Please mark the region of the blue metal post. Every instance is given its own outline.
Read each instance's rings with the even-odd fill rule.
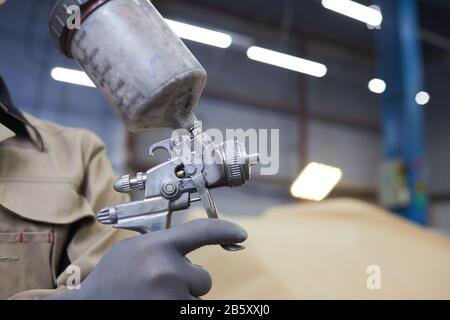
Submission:
[[[389,208],[420,224],[427,224],[427,199],[425,191],[425,172],[423,107],[416,104],[415,99],[416,94],[423,89],[423,76],[422,57],[418,23],[417,0],[379,0],[378,4],[383,14],[383,22],[380,30],[375,30],[380,77],[388,84],[386,90],[382,97],[385,156],[387,160],[399,159],[405,164],[407,183],[410,196],[409,206],[400,208]]]

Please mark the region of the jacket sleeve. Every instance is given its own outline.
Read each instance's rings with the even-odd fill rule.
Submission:
[[[88,203],[92,211],[89,217],[76,222],[71,227],[71,234],[66,247],[66,254],[69,259],[70,265],[62,272],[57,276],[57,287],[53,290],[32,290],[20,293],[9,299],[33,299],[53,295],[67,290],[67,284],[74,285],[74,272],[80,271],[80,280],[84,280],[98,262],[103,255],[115,242],[128,237],[136,235],[135,233],[117,229],[107,225],[103,225],[97,222],[94,214],[106,206],[130,201],[128,195],[118,193],[114,191],[112,187],[115,177],[109,161],[106,154],[106,148],[99,138],[92,133],[85,131],[86,136],[83,140],[83,154],[85,166],[83,183],[81,185],[80,194]]]
[[[110,246],[122,239],[135,235],[136,233],[119,230],[107,225],[103,225],[99,223],[93,218],[89,218],[81,221],[73,226],[73,233],[67,248],[67,255],[72,265],[79,267],[81,272],[81,279],[84,279],[90,272]],[[112,187],[115,177],[112,169],[106,154],[106,148],[99,138],[89,132],[87,132],[91,139],[86,139],[87,145],[85,177],[82,187],[81,192],[88,202],[93,212],[93,216],[104,207],[129,201],[129,196],[125,194],[117,193]],[[57,279],[58,286],[62,286],[66,285],[68,276],[71,272],[63,272]]]

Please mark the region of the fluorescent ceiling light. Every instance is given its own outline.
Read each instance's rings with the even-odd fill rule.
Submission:
[[[199,27],[184,23],[168,19],[165,20],[174,32],[181,38],[205,44],[221,48],[228,48],[232,43],[232,37],[228,34]]]
[[[247,56],[251,59],[256,61],[273,65],[279,67],[287,69],[306,74],[317,77],[322,77],[326,75],[327,71],[327,67],[323,64],[293,56],[274,51],[256,46],[251,46],[247,51]]]
[[[56,67],[51,70],[51,76],[54,80],[67,83],[90,87],[95,87],[95,85],[87,75],[85,72],[76,70],[58,67]]]
[[[368,82],[368,87],[371,92],[379,94],[383,93],[386,89],[386,84],[383,80],[375,78],[375,79],[370,80],[369,84]]]
[[[305,168],[291,186],[291,193],[294,197],[299,198],[316,201],[321,201],[327,196],[340,180],[342,176],[342,171],[338,168],[314,162],[312,162]]]
[[[381,12],[375,9],[358,3],[353,1],[347,0],[322,0],[323,7],[336,12],[347,16],[365,23],[372,26],[377,26],[381,25],[383,18]]]
[[[430,100],[430,96],[427,92],[423,91],[421,91],[416,95],[415,100],[418,105],[426,105]]]

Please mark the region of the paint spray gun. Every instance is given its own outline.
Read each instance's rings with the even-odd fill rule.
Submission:
[[[197,104],[206,82],[206,72],[189,50],[167,24],[149,0],[58,0],[54,5],[49,22],[50,35],[57,48],[66,56],[76,60],[130,131],[136,133],[162,128],[184,129],[184,133],[159,142],[150,147],[150,157],[158,148],[168,152],[169,160],[133,177],[126,175],[115,182],[114,189],[119,192],[128,193],[138,189],[144,191],[145,199],[104,208],[97,215],[99,222],[119,228],[145,233],[166,229],[170,227],[173,212],[189,208],[192,202],[201,201],[209,218],[218,218],[218,213],[209,189],[226,186],[233,187],[243,185],[250,177],[251,167],[258,162],[258,154],[248,155],[243,144],[237,141],[213,142],[206,133],[202,132],[193,111]],[[236,244],[222,244],[226,250],[235,251],[243,248]]]

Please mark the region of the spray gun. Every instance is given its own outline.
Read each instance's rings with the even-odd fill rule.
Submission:
[[[128,129],[134,133],[163,128],[185,129],[185,134],[173,136],[169,139],[158,142],[150,147],[149,155],[160,149],[165,150],[169,157],[167,161],[133,177],[126,175],[116,181],[113,188],[118,192],[127,193],[137,190],[144,191],[145,199],[104,208],[97,215],[98,221],[119,228],[146,233],[170,228],[172,214],[176,211],[188,209],[192,202],[201,201],[209,218],[218,218],[218,213],[209,189],[227,186],[232,187],[243,185],[250,177],[251,167],[258,162],[258,154],[248,155],[243,144],[237,141],[213,142],[206,132],[202,132],[193,111],[197,104],[206,82],[206,73],[201,65],[184,44],[170,28],[149,0],[58,0],[54,5],[49,22],[49,31],[53,42],[64,55],[77,61],[99,90]],[[226,250],[235,251],[244,248],[236,244],[222,244]]]
[[[219,218],[218,213],[209,189],[226,186],[238,186],[243,184],[249,179],[251,166],[257,163],[257,155],[247,155],[244,147],[241,143],[232,140],[217,144],[213,143],[205,133],[198,133],[194,131],[187,135],[178,136],[156,143],[149,148],[151,157],[157,149],[164,149],[170,156],[169,160],[149,170],[145,173],[139,173],[133,178],[127,175],[116,181],[113,188],[119,192],[129,192],[136,189],[145,191],[145,199],[102,209],[97,216],[99,221],[106,224],[112,224],[119,228],[128,229],[144,233],[165,229],[170,227],[172,212],[187,209],[192,202],[201,201],[209,218]],[[231,251],[240,250],[241,246],[234,244],[222,244],[225,249]],[[192,196],[198,193],[198,197]]]

